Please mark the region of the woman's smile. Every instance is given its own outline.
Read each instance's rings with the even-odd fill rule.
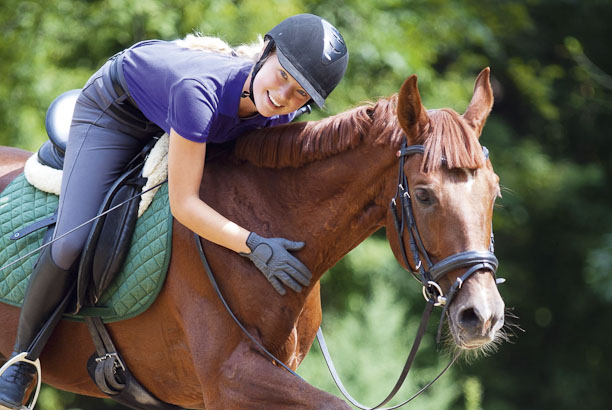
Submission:
[[[272,95],[268,89],[267,94],[269,99],[276,108],[281,108],[284,106],[278,102]]]

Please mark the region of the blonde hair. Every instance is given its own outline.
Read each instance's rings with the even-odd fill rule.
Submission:
[[[250,60],[257,61],[264,48],[264,42],[263,38],[260,34],[255,42],[248,44],[243,44],[234,48],[220,38],[211,36],[206,36],[199,33],[189,34],[183,39],[176,40],[176,43],[181,47],[190,49],[206,51],[221,54],[232,55],[242,57]]]

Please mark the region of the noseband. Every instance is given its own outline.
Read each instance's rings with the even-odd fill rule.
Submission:
[[[446,316],[447,310],[457,292],[465,281],[475,272],[481,270],[489,270],[494,276],[498,266],[498,261],[494,253],[494,238],[493,231],[491,227],[491,237],[488,251],[469,251],[460,252],[433,263],[423,243],[415,220],[408,181],[404,168],[407,157],[417,154],[424,155],[425,149],[423,145],[409,145],[405,139],[397,154],[399,161],[398,181],[396,193],[390,204],[391,211],[393,215],[404,264],[415,278],[422,283],[424,298],[436,306],[444,306],[438,329],[437,339],[439,343],[443,323]],[[448,273],[460,268],[468,268],[464,274],[457,278],[445,296],[438,282],[442,278]],[[412,260],[411,264],[407,253],[403,235],[404,231],[407,232]],[[488,160],[488,153],[487,148],[483,146],[483,153]]]

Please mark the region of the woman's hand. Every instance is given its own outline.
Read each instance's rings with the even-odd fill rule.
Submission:
[[[304,264],[290,253],[289,250],[299,250],[303,248],[305,242],[296,242],[281,238],[264,238],[251,231],[247,241],[247,246],[251,249],[251,253],[240,253],[240,255],[249,258],[264,275],[278,293],[284,296],[286,292],[280,281],[295,291],[300,292],[303,287],[299,285],[307,286],[310,284],[311,272]]]

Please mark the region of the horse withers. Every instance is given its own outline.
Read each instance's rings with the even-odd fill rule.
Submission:
[[[408,78],[398,94],[316,122],[302,122],[256,131],[240,139],[234,149],[207,160],[200,195],[207,203],[232,220],[265,236],[278,236],[306,242],[306,246],[295,254],[313,271],[313,281],[303,292],[278,295],[250,262],[228,250],[201,239],[221,291],[235,314],[255,338],[289,367],[296,369],[311,347],[321,320],[320,277],[347,253],[381,227],[386,227],[391,248],[403,267],[418,271],[407,231],[395,236],[395,220],[388,204],[397,189],[397,153],[403,143],[424,145],[423,153],[405,157],[404,169],[413,216],[423,247],[433,264],[456,254],[489,251],[493,204],[499,193],[498,179],[478,140],[493,103],[488,67],[477,77],[473,99],[463,116],[449,109],[426,111],[421,102],[415,75]],[[137,317],[107,325],[120,352],[137,379],[159,399],[185,408],[228,409],[351,409],[343,401],[289,374],[261,353],[231,320],[203,271],[192,233],[174,220],[171,261],[165,284],[154,305]],[[504,317],[504,305],[490,269],[477,269],[462,283],[446,312],[449,328],[457,348],[465,350],[484,349],[499,339]],[[85,324],[62,320],[42,354],[43,381],[60,389],[97,397],[104,397],[88,376],[85,364],[94,349]],[[14,342],[20,309],[0,304],[0,352],[8,358]],[[0,190],[18,173],[29,153],[11,148],[0,148]],[[441,293],[447,293],[470,267],[456,267],[437,281]]]

